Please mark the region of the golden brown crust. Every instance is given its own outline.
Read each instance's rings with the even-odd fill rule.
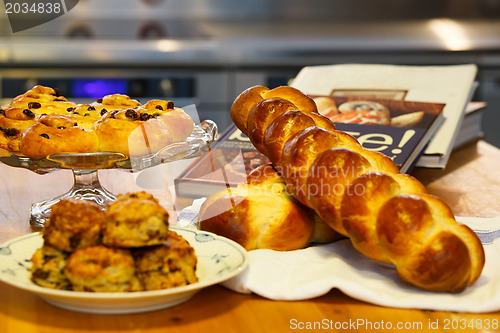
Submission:
[[[142,287],[138,279],[135,274],[135,263],[129,249],[108,248],[102,245],[98,245],[77,250],[69,256],[65,270],[65,274],[72,284],[73,290],[77,291],[100,292],[122,292],[141,291]]]
[[[7,108],[3,109],[0,109],[0,147],[9,151],[18,152],[20,151],[20,142],[23,132],[31,126],[36,123],[36,120],[39,116],[28,109],[16,108]]]
[[[100,238],[101,228],[105,219],[104,211],[95,203],[86,200],[76,199],[62,199],[51,207],[51,215],[44,227],[43,236],[45,244],[49,245],[60,250],[70,252],[80,248],[100,244]]]
[[[241,129],[252,141],[259,143],[264,135],[262,151],[272,157],[278,171],[283,175],[289,190],[296,198],[316,211],[333,229],[349,237],[354,247],[369,258],[394,264],[401,278],[410,283],[427,290],[459,292],[478,279],[484,265],[484,250],[477,236],[468,228],[457,223],[449,207],[439,199],[426,194],[425,187],[412,177],[400,174],[395,164],[385,155],[364,149],[353,137],[325,126],[325,119],[321,117],[322,127],[317,124],[306,127],[311,122],[302,116],[284,114],[261,126],[249,123],[269,118],[270,108],[260,106],[270,102],[238,97],[234,103],[234,121],[244,125],[246,118],[250,127],[256,130]],[[262,93],[271,98],[293,96],[291,100],[306,116],[315,117],[309,109],[301,110],[297,98],[309,103],[309,97],[287,86]],[[285,140],[277,137],[285,132]],[[270,151],[266,152],[266,144],[270,144]],[[243,97],[249,94],[245,91]]]
[[[109,111],[121,109],[127,109],[136,107],[140,106],[140,102],[134,99],[131,99],[129,96],[121,94],[110,94],[112,95],[107,95],[90,104],[92,106],[101,114],[103,114]]]
[[[138,247],[162,244],[168,238],[168,222],[169,214],[162,206],[150,199],[145,199],[134,198],[127,200],[118,200],[108,205],[106,215],[106,221],[103,227],[103,244],[116,247]]]
[[[77,106],[76,104],[68,101],[65,97],[60,95],[58,90],[51,88],[37,85],[23,94],[16,97],[10,102],[10,107],[17,108],[28,109],[33,112],[40,115],[43,114],[64,113],[68,108]]]
[[[42,115],[38,121],[23,132],[20,142],[20,151],[25,155],[31,157],[44,157],[51,154],[64,153],[83,153],[94,152],[98,150],[98,139],[95,133],[74,125],[74,121],[64,116],[54,114],[52,115]]]
[[[156,290],[182,286],[192,284],[198,281],[196,274],[197,258],[193,249],[185,239],[174,231],[169,231],[169,236],[167,242],[161,245],[139,249],[134,251],[136,266],[136,273],[145,290]]]
[[[192,132],[194,128],[194,123],[190,116],[181,109],[174,107],[172,101],[154,99],[143,105],[138,101],[122,94],[114,94],[105,96],[90,104],[79,104],[69,101],[56,90],[49,87],[36,86],[23,94],[14,98],[0,110],[0,147],[9,151],[22,153],[30,157],[44,157],[50,154],[59,153],[80,153],[102,151],[118,152],[128,156],[136,157],[153,154],[173,142],[184,141]],[[58,128],[51,130],[58,140],[49,141],[36,135],[43,134],[50,137],[46,128],[39,124],[39,119],[47,116],[56,117],[64,117],[74,125],[64,127],[72,130],[58,133]],[[23,133],[33,125],[37,125],[28,136],[25,145],[21,139]],[[23,113],[30,113],[33,117],[29,119]],[[96,148],[95,141],[97,133],[98,143]]]
[[[99,150],[103,151],[118,152],[128,156],[140,156],[149,155],[155,153],[172,142],[172,136],[166,127],[156,119],[141,120],[141,115],[139,111],[134,109],[128,109],[124,110],[116,110],[107,112],[100,120],[96,122],[94,128],[99,140]]]
[[[185,140],[192,132],[194,128],[194,123],[191,117],[185,113],[183,109],[175,107],[173,101],[157,100],[151,100],[139,108],[138,111],[156,119],[165,126],[171,135],[173,142],[179,142]]]
[[[263,165],[252,171],[248,176],[245,183],[239,184],[238,188],[223,190],[209,197],[202,205],[198,218],[198,228],[224,236],[237,242],[247,250],[260,249],[270,249],[284,251],[300,249],[313,242],[329,242],[339,238],[339,234],[330,229],[325,228],[324,224],[311,209],[300,204],[287,192],[285,181],[271,165]]]
[[[43,246],[31,257],[30,278],[34,283],[47,288],[95,292],[124,292],[170,288],[197,282],[196,270],[197,258],[193,248],[181,235],[168,229],[168,215],[153,195],[144,191],[119,194],[114,202],[110,204],[107,211],[102,210],[100,206],[88,201],[76,199],[62,199],[51,207],[51,215],[43,230]],[[136,265],[140,270],[141,281],[136,271]],[[106,246],[102,241],[103,233],[106,238]]]

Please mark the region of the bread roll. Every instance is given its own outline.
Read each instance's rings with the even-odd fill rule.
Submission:
[[[199,229],[212,232],[234,240],[248,250],[261,249],[269,249],[283,251],[301,249],[312,243],[319,242],[331,242],[341,236],[325,225],[323,221],[310,209],[297,202],[286,190],[286,185],[283,179],[274,169],[271,165],[264,165],[257,168],[250,173],[245,181],[236,188],[221,191],[209,197],[202,205],[199,213],[197,225]]]

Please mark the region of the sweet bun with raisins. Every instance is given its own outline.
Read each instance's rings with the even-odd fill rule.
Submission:
[[[0,147],[9,151],[16,152],[20,152],[20,145],[21,137],[24,131],[34,124],[39,116],[28,109],[16,108],[7,108],[5,109],[0,109]]]
[[[97,136],[94,132],[75,125],[74,121],[65,116],[56,114],[50,115],[42,115],[37,122],[24,131],[20,140],[20,151],[25,155],[31,157],[39,158],[58,153],[85,153],[98,151],[99,145],[99,141]]]
[[[156,119],[166,127],[172,136],[173,142],[179,142],[185,140],[192,132],[194,128],[194,123],[192,119],[183,109],[175,107],[172,101],[159,100],[155,99],[149,101],[138,109],[141,113],[145,113]]]
[[[93,126],[99,140],[99,147],[100,151],[105,151],[116,152],[133,157],[149,155],[155,153],[164,147],[172,143],[172,136],[166,127],[156,119],[145,116],[135,109],[128,109],[124,110],[115,110],[106,112]]]

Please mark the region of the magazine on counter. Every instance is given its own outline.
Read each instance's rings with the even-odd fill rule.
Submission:
[[[416,166],[425,167],[444,168],[449,158],[463,120],[466,106],[470,100],[477,85],[475,81],[477,72],[477,66],[473,64],[434,66],[418,66],[367,64],[340,64],[338,65],[309,66],[302,69],[290,85],[312,96],[359,96],[415,102],[443,104],[442,114],[443,118],[442,123],[436,131],[435,135],[431,136],[421,156],[416,162]]]

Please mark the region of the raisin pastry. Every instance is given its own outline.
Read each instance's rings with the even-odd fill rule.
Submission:
[[[173,142],[179,142],[185,140],[192,132],[194,128],[194,123],[191,117],[180,108],[174,107],[174,102],[162,100],[151,100],[139,108],[139,112],[147,114],[156,119],[164,125],[171,134]]]
[[[58,153],[85,153],[98,151],[99,145],[97,134],[76,125],[74,121],[64,116],[57,114],[51,115],[42,115],[38,121],[23,132],[20,142],[20,151],[26,156],[39,158]]]
[[[8,108],[4,109],[0,109],[0,147],[9,151],[16,152],[20,152],[20,147],[21,137],[24,131],[36,123],[36,121],[39,116],[28,109],[16,108]]]
[[[165,126],[156,119],[142,116],[140,112],[135,109],[128,109],[124,110],[115,110],[105,113],[100,120],[95,123],[94,128],[99,140],[99,147],[100,151],[118,152],[131,157],[143,156],[153,154],[173,142],[171,134]]]
[[[51,114],[55,113],[64,114],[68,108],[77,106],[76,104],[67,100],[64,96],[61,96],[58,90],[48,87],[37,85],[23,94],[16,97],[11,101],[10,106],[12,108],[17,108],[28,109],[37,114]]]

